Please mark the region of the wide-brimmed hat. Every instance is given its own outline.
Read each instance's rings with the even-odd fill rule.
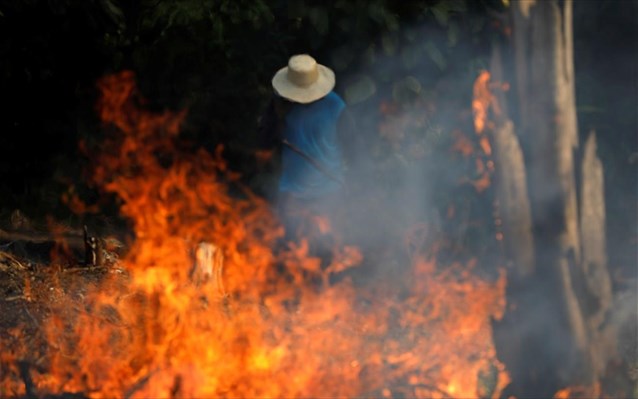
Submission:
[[[275,74],[272,80],[272,85],[277,94],[291,101],[304,104],[315,101],[325,96],[334,88],[335,82],[335,76],[333,71],[324,65],[318,64],[314,58],[306,54],[292,56],[289,61],[288,66],[281,69]]]

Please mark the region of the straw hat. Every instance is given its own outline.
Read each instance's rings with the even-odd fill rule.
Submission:
[[[333,71],[324,65],[318,64],[314,58],[306,54],[292,56],[289,61],[288,66],[281,69],[275,74],[272,80],[272,85],[275,91],[281,96],[294,102],[305,104],[315,101],[325,96],[334,88],[335,82],[335,76]]]

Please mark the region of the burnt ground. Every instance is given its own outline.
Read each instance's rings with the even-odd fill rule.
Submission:
[[[0,372],[4,383],[7,376],[11,379],[13,388],[21,385],[27,397],[42,397],[36,391],[31,379],[33,373],[47,373],[47,341],[43,323],[54,311],[65,319],[70,318],[83,307],[86,290],[96,285],[109,273],[124,273],[112,262],[100,267],[85,266],[83,250],[77,244],[82,238],[78,234],[72,235],[69,240],[59,241],[40,231],[20,232],[11,232],[0,230],[0,343],[3,355],[0,359]],[[84,397],[80,394],[63,393],[58,398]],[[14,393],[0,391],[0,398],[11,397]],[[78,306],[68,306],[69,299]],[[12,355],[18,353],[17,358]]]
[[[15,391],[27,393],[24,397],[43,397],[36,389],[31,379],[35,373],[46,374],[48,367],[47,352],[49,344],[43,322],[54,313],[69,321],[84,309],[86,292],[97,285],[108,275],[115,274],[122,276],[122,281],[126,280],[126,272],[112,260],[100,267],[86,266],[84,260],[84,248],[77,244],[83,242],[79,232],[70,233],[64,241],[57,240],[41,232],[10,232],[0,229],[0,349],[0,373],[5,383],[8,375],[15,392],[0,392],[0,397],[16,397]],[[635,309],[629,304],[636,301],[635,295],[629,295],[625,292],[616,296],[617,307],[626,309],[614,313],[619,325],[624,325],[619,334],[620,356],[609,363],[601,388],[606,397],[638,397],[638,365],[632,355],[636,350],[636,334]],[[43,396],[47,398],[86,398],[82,393],[62,392],[54,396]],[[20,353],[18,357],[12,357],[11,353]]]

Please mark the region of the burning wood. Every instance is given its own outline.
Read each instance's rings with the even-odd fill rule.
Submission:
[[[226,295],[224,288],[222,275],[224,259],[221,248],[211,243],[203,242],[197,245],[195,252],[195,261],[191,276],[192,281],[197,285],[211,284],[212,292],[221,297]]]

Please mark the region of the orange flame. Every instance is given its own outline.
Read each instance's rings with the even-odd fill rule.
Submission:
[[[308,257],[306,241],[273,251],[283,232],[264,201],[244,189],[241,196],[230,194],[228,185],[238,183],[221,156],[221,147],[212,155],[203,149],[192,153],[177,150],[176,137],[185,112],[152,114],[140,108],[132,73],[127,72],[102,79],[99,112],[106,125],[112,129],[99,154],[93,175],[94,183],[121,198],[121,211],[132,223],[136,238],[122,264],[127,274],[112,273],[100,286],[87,289],[88,304],[78,304],[76,299],[60,300],[58,306],[75,312],[54,311],[45,326],[51,348],[47,373],[33,375],[39,393],[81,392],[91,397],[303,397],[324,396],[498,397],[509,377],[496,357],[489,324],[503,315],[505,275],[492,282],[474,274],[475,262],[437,265],[433,257],[418,256],[402,280],[410,282],[403,292],[383,283],[358,288],[348,277],[331,283],[330,276],[358,265],[363,255],[353,247],[337,249],[328,268],[323,269],[319,259]],[[200,284],[194,284],[191,276],[194,262],[224,262]],[[201,243],[211,243],[210,251],[221,251],[219,256],[196,251]],[[0,388],[17,392],[9,379],[1,378]]]
[[[491,184],[491,174],[494,170],[494,163],[491,159],[493,152],[489,137],[484,133],[494,128],[494,124],[490,119],[490,110],[492,115],[497,117],[501,115],[501,109],[496,97],[492,92],[492,88],[505,91],[509,89],[508,83],[497,83],[491,82],[491,76],[488,71],[482,70],[476,79],[473,86],[472,112],[474,117],[473,121],[475,133],[478,135],[478,146],[481,151],[480,157],[487,158],[486,162],[477,158],[476,163],[477,164],[476,173],[479,177],[472,179],[466,179],[463,181],[473,185],[478,192],[485,191]],[[466,137],[460,132],[455,131],[455,142],[452,147],[453,151],[461,153],[464,157],[468,157],[475,152],[475,147],[470,139]]]
[[[589,386],[573,386],[561,389],[554,394],[553,398],[556,399],[589,398],[596,397],[601,397],[601,388],[600,383],[596,382]]]
[[[472,108],[474,116],[474,125],[476,133],[479,134],[483,133],[487,124],[488,118],[488,110],[493,101],[493,96],[488,86],[490,79],[490,74],[488,71],[482,70],[474,83],[473,94]]]
[[[492,92],[493,88],[504,92],[509,90],[509,84],[506,82],[491,82],[491,75],[488,71],[482,70],[474,83],[473,92],[472,110],[474,117],[474,125],[475,131],[479,136],[484,132],[486,128],[491,128],[492,124],[489,119],[489,111],[491,110],[494,116],[500,116],[502,113],[499,102]],[[491,150],[484,152],[490,156]],[[485,151],[484,144],[482,142],[481,145]],[[489,142],[485,142],[489,145]]]

